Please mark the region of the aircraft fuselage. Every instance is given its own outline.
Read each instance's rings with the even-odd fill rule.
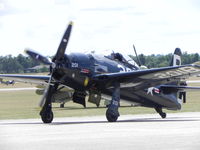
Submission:
[[[91,54],[73,53],[68,55],[64,61],[67,61],[66,66],[62,66],[58,73],[54,75],[54,78],[61,82],[67,86],[72,87],[75,91],[82,92],[88,91],[93,92],[101,91],[101,96],[105,97],[109,97],[111,98],[113,90],[112,88],[107,88],[105,87],[110,86],[108,82],[99,84],[94,83],[89,81],[94,75],[101,74],[111,73],[124,72],[135,71],[139,70],[138,66],[135,66],[126,62],[122,60],[112,58],[108,56],[102,56]],[[139,78],[137,83],[129,83],[122,85],[120,93],[121,100],[124,100],[128,102],[147,107],[163,107],[171,109],[181,109],[181,103],[177,97],[177,92],[165,94],[161,91],[158,93],[154,92],[153,89],[149,92],[153,87],[149,87],[148,89],[139,87],[140,83]],[[138,84],[138,89],[133,87],[134,84]],[[142,85],[144,85],[144,81],[143,83]]]

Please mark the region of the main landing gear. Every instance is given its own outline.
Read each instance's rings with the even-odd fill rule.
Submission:
[[[40,113],[42,121],[44,122],[42,123],[51,123],[53,120],[53,116],[54,118],[53,113],[52,111],[48,111],[41,114],[42,113]]]
[[[106,112],[106,117],[109,122],[116,122],[118,118],[120,115],[118,111],[118,109],[120,101],[120,83],[115,82],[117,83],[114,84],[114,87],[112,97],[111,103],[108,105],[108,108]]]
[[[44,123],[51,123],[53,119],[54,116],[52,110],[52,104],[51,100],[54,89],[55,88],[51,85],[50,84],[48,91],[47,90],[46,100],[44,106],[43,105],[41,112],[40,110],[40,115],[43,122]]]
[[[157,111],[155,112],[159,113],[159,114],[163,119],[166,118],[167,114],[164,112],[163,112],[161,107],[158,107],[154,109]]]

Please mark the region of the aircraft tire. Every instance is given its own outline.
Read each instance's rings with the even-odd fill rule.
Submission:
[[[53,113],[51,110],[50,112],[46,112],[41,115],[41,120],[42,118],[43,123],[51,123],[54,117]]]
[[[165,117],[166,119],[167,114],[165,113],[163,113],[159,115],[164,119]]]
[[[106,117],[109,123],[110,122],[116,122],[119,116],[119,114],[109,109],[107,109],[106,113]]]

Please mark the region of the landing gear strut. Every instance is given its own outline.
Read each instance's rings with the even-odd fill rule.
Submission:
[[[164,112],[163,112],[161,107],[158,107],[154,109],[157,111],[155,112],[159,113],[159,114],[163,119],[166,118],[167,114]]]
[[[43,123],[51,123],[53,119],[54,115],[53,117],[52,106],[51,100],[53,91],[54,91],[54,87],[51,85],[50,85],[48,90],[47,93],[46,100],[44,105],[41,111],[40,112],[41,120],[42,118]]]
[[[65,103],[64,102],[60,104],[60,108],[64,108]]]
[[[118,111],[118,109],[120,101],[120,83],[116,83],[118,82],[114,83],[114,87],[112,97],[111,103],[108,105],[108,108],[106,112],[106,117],[109,122],[116,122],[118,118],[120,115]]]

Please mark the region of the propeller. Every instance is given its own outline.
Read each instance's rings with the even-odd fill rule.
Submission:
[[[37,61],[39,61],[43,63],[43,64],[50,65],[52,67],[52,71],[51,71],[49,80],[43,95],[40,101],[39,105],[40,107],[44,106],[47,100],[48,95],[51,93],[50,88],[53,79],[53,75],[59,62],[64,59],[64,57],[66,49],[70,36],[73,24],[73,22],[70,22],[62,38],[59,46],[57,50],[56,54],[52,60],[52,62],[46,57],[32,50],[28,49],[25,50],[26,53],[32,58]]]

